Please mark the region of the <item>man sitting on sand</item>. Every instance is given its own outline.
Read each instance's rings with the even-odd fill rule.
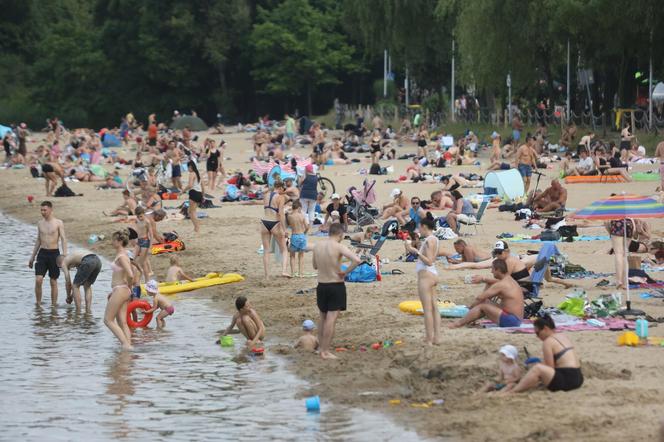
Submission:
[[[508,272],[507,265],[505,261],[501,259],[495,259],[492,265],[492,274],[498,281],[490,285],[487,285],[485,289],[476,299],[471,306],[470,310],[466,316],[460,319],[449,326],[451,328],[456,328],[464,326],[473,322],[483,317],[486,317],[501,327],[516,327],[520,326],[524,312],[524,302],[523,291],[517,282],[512,278]],[[490,300],[495,297],[499,298],[501,302],[497,303]]]
[[[532,202],[532,206],[536,211],[543,212],[553,212],[560,209],[564,210],[567,198],[567,191],[560,183],[557,179],[551,180],[551,185],[542,192],[538,194],[533,195]]]
[[[265,338],[265,327],[263,322],[259,315],[253,308],[245,296],[239,296],[235,302],[236,308],[238,312],[233,316],[232,321],[228,328],[223,332],[222,336],[229,334],[236,325],[242,334],[247,340],[247,347],[252,348],[263,339]]]
[[[484,261],[491,259],[491,254],[478,250],[475,246],[468,244],[464,239],[458,239],[453,244],[455,252],[453,253],[440,250],[437,256],[445,256],[450,264],[457,264],[463,262],[470,262],[474,263]],[[454,258],[455,255],[461,255],[461,258]]]

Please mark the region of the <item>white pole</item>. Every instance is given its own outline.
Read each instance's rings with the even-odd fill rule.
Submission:
[[[570,42],[568,38],[567,45],[567,79],[566,84],[567,82],[566,89],[567,94],[566,103],[566,109],[565,114],[566,122],[569,122],[571,113],[570,108],[571,104],[570,95],[570,83],[571,79],[570,72]]]
[[[508,73],[507,79],[508,93],[508,113],[509,123],[512,123],[512,97],[511,90],[512,92],[511,81],[511,73]]]
[[[406,75],[404,80],[405,98],[405,102],[406,106],[409,106],[409,71],[407,66],[406,69]]]
[[[451,88],[450,95],[451,93],[450,105],[450,109],[451,121],[455,121],[455,63],[455,41],[453,38],[452,45],[452,52],[451,75]]]
[[[387,95],[387,65],[388,53],[386,48],[384,51],[384,79],[383,96],[386,97]]]
[[[652,87],[653,71],[652,58],[652,54],[650,55],[649,66],[649,129],[652,130],[653,124],[653,114],[652,97],[653,85]]]
[[[388,52],[388,66],[387,73],[388,71],[388,76],[390,75],[392,71],[391,66],[391,54],[390,56]]]

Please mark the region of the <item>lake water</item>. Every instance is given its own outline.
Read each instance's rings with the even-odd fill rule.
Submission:
[[[72,305],[65,304],[64,282],[61,276],[59,306],[51,307],[48,280],[44,281],[43,307],[34,306],[34,272],[26,266],[34,242],[35,228],[0,214],[0,239],[5,245],[0,254],[3,264],[0,277],[4,282],[0,330],[0,440],[170,440],[422,440],[417,434],[395,425],[383,415],[323,402],[320,414],[307,413],[301,397],[309,385],[287,371],[283,360],[271,354],[258,358],[242,357],[240,340],[236,338],[236,348],[226,349],[214,344],[218,331],[228,324],[230,317],[211,299],[203,294],[185,294],[175,299],[176,313],[168,318],[165,331],[137,330],[134,340],[135,352],[120,352],[117,340],[103,324],[103,313],[110,286],[110,270],[107,260],[94,287],[93,307],[90,315],[76,313]]]

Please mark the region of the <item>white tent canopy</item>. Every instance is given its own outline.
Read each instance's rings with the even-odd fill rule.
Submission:
[[[499,196],[503,198],[507,197],[508,199],[513,200],[524,196],[525,190],[523,180],[517,169],[511,169],[510,170],[489,172],[486,176],[484,182],[484,188],[496,188]]]
[[[652,92],[652,99],[654,103],[659,103],[664,102],[664,83],[660,82],[654,87],[654,88]]]

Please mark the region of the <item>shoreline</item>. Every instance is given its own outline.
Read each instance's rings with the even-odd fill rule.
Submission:
[[[177,230],[187,247],[179,256],[184,270],[198,275],[216,271],[241,273],[246,281],[210,288],[212,298],[231,310],[234,298],[241,293],[250,299],[267,325],[267,349],[285,358],[288,369],[311,385],[311,393],[321,395],[321,400],[380,412],[400,426],[417,431],[422,437],[445,437],[481,440],[501,435],[509,438],[605,440],[604,432],[620,437],[652,439],[658,430],[658,422],[652,419],[652,426],[642,425],[642,415],[661,416],[661,396],[664,392],[664,376],[661,372],[661,348],[630,349],[616,346],[614,332],[587,332],[570,334],[581,355],[586,383],[580,390],[559,395],[538,391],[507,399],[473,395],[479,384],[495,376],[496,351],[506,341],[539,355],[540,346],[535,336],[477,329],[443,330],[443,345],[429,349],[421,345],[423,329],[421,317],[406,315],[397,309],[398,302],[416,298],[414,264],[393,261],[404,250],[398,241],[387,241],[381,254],[393,260],[385,269],[400,268],[405,275],[385,276],[382,283],[348,284],[348,311],[340,314],[333,346],[351,346],[336,362],[323,362],[316,355],[295,351],[285,344],[297,338],[303,319],[318,319],[313,294],[298,295],[294,292],[316,286],[315,278],[287,279],[275,277],[264,281],[260,257],[256,252],[259,246],[258,221],[262,208],[224,203],[222,208],[205,210],[210,216],[202,221],[202,234],[194,237],[191,221],[159,223],[159,231]],[[84,197],[52,198],[55,216],[63,220],[69,241],[85,245],[90,234],[105,234],[107,238],[87,248],[108,257],[110,249],[110,233],[126,225],[109,223],[100,211],[117,206],[121,199],[119,191],[94,191],[94,183],[70,183],[73,190]],[[0,173],[5,192],[0,195],[0,209],[8,215],[32,225],[39,217],[38,203],[45,199],[43,181],[33,179],[27,170],[5,170]],[[612,271],[613,261],[604,253],[605,241],[588,244],[561,244],[559,248],[577,263],[598,272]],[[441,271],[440,298],[468,304],[478,292],[478,286],[463,285],[466,272]],[[491,210],[480,234],[469,239],[482,247],[491,247],[498,232],[519,230],[511,216]],[[579,208],[610,191],[639,190],[630,183],[578,187],[570,195],[570,206]],[[339,193],[362,178],[353,173],[357,165],[327,167],[322,175],[333,178]],[[244,158],[250,149],[246,134],[225,135],[231,158]],[[543,291],[546,305],[557,305],[568,291],[547,283]],[[664,306],[641,300],[633,293],[634,304],[656,317],[664,315]],[[362,352],[358,348],[381,340],[403,341],[402,345]],[[156,275],[163,276],[169,259],[163,255],[150,258]],[[431,193],[433,186],[398,185],[410,195]],[[595,280],[580,280],[581,286],[593,297],[610,291],[594,288]],[[377,195],[381,203],[392,186],[377,176]],[[446,403],[425,409],[411,406],[442,398]],[[229,169],[250,167],[243,160],[229,161]],[[659,221],[653,224],[656,236],[661,235],[663,224]],[[539,246],[514,244],[515,252]],[[407,161],[393,162],[399,171],[406,167]],[[163,202],[166,207],[180,204],[183,200]],[[271,260],[271,274],[277,274],[277,265]],[[26,195],[35,195],[34,204],[27,203]],[[401,405],[389,405],[391,399],[400,399]],[[310,255],[305,256],[306,267],[310,269]],[[454,170],[477,170],[468,166]],[[662,334],[653,326],[652,334]],[[440,243],[451,248],[451,242]]]

